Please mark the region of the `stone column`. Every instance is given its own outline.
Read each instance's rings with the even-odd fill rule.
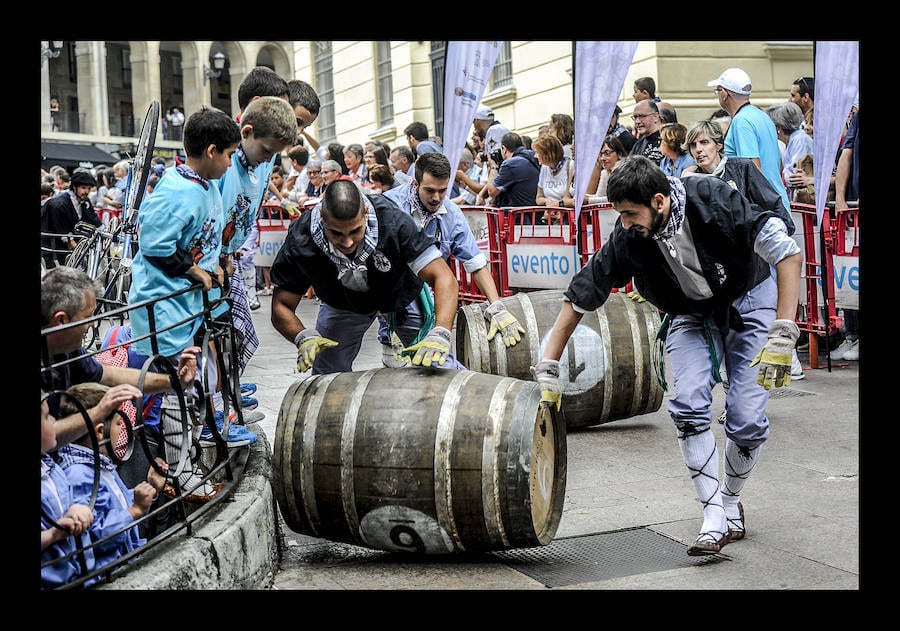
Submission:
[[[106,41],[78,41],[75,47],[77,70],[79,80],[77,86],[80,133],[99,136],[110,136],[106,59]]]

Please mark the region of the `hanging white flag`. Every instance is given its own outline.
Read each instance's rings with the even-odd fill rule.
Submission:
[[[815,52],[815,101],[814,146],[814,167],[817,219],[820,227],[834,163],[844,125],[846,126],[851,107],[859,91],[859,41],[817,41]]]
[[[467,139],[471,131],[476,108],[480,103],[502,45],[501,41],[448,41],[445,69],[444,122],[443,142],[444,154],[448,159],[454,174]]]
[[[575,196],[576,220],[580,212],[588,182],[608,129],[609,123],[637,46],[638,41],[577,41],[576,45],[575,82],[575,145],[576,149],[575,170]]]

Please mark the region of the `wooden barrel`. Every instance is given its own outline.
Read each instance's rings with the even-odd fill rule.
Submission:
[[[564,503],[566,468],[565,424],[555,410],[540,405],[540,390],[537,383],[471,371],[411,367],[318,375],[295,382],[286,393],[279,412],[274,441],[274,489],[286,525],[295,532],[377,549],[432,554],[496,550],[547,545],[555,536]]]
[[[566,385],[562,402],[566,426],[569,430],[613,421],[653,412],[660,408],[663,394],[652,365],[652,347],[660,322],[658,310],[647,302],[637,303],[621,292],[611,294],[602,308],[585,314],[570,338],[560,359],[560,378]],[[471,370],[527,380],[534,380],[529,368],[541,360],[547,337],[553,326],[564,298],[561,289],[518,293],[501,300],[527,331],[522,340],[512,347],[506,348],[498,335],[488,343],[489,322],[484,318],[482,304],[465,305],[458,311],[456,325],[456,356],[461,363]]]

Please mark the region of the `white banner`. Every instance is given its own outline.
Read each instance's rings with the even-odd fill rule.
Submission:
[[[445,70],[444,121],[443,140],[444,154],[448,158],[454,176],[466,141],[472,130],[475,110],[480,103],[500,50],[501,41],[448,41]]]
[[[575,195],[576,221],[579,215],[589,180],[607,132],[610,120],[632,61],[638,41],[577,41],[576,46],[575,75],[575,128],[576,148]]]
[[[820,226],[826,201],[830,178],[843,127],[847,122],[851,106],[859,91],[859,41],[817,41],[815,49],[815,95],[814,154],[816,202],[816,212]]]
[[[290,224],[290,220],[268,219],[261,219],[258,221],[259,229],[259,242],[254,251],[254,265],[262,267],[271,267],[279,250],[286,238]]]

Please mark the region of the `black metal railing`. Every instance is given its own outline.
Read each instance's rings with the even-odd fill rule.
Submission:
[[[139,398],[134,400],[136,411],[134,424],[124,422],[128,439],[126,453],[120,459],[110,447],[106,453],[117,466],[128,462],[139,449],[155,469],[166,477],[174,492],[170,495],[160,492],[147,513],[127,526],[85,546],[77,541],[74,552],[42,563],[42,568],[71,558],[84,569],[75,579],[55,589],[63,590],[84,588],[89,581],[94,584],[111,583],[127,564],[140,561],[140,556],[180,532],[191,533],[192,525],[230,495],[242,476],[249,456],[249,447],[230,448],[215,425],[211,399],[217,385],[207,382],[207,372],[199,361],[197,377],[189,393],[180,387],[175,391],[179,399],[183,434],[189,437],[200,415],[214,437],[215,449],[204,449],[194,441],[190,450],[182,449],[182,460],[165,473],[153,462],[157,455],[165,456],[162,442],[149,433],[143,422],[143,401]],[[151,332],[107,347],[112,350],[149,338],[155,352],[158,348],[157,335],[201,317],[205,324],[204,350],[214,346],[222,389],[225,419],[229,417],[229,405],[234,407],[241,421],[240,388],[234,326],[229,318],[213,317],[212,312],[224,304],[230,308],[231,300],[227,297],[212,298],[198,285],[158,298],[96,314],[86,319],[44,329],[41,333],[42,383],[52,384],[41,399],[54,395],[72,397],[66,391],[53,389],[53,374],[60,368],[83,358],[96,356],[100,350],[55,361],[49,356],[48,335],[101,321],[123,321],[134,310],[147,309],[151,324]],[[182,320],[154,330],[154,305],[190,291],[202,291],[204,309]],[[91,566],[92,550],[132,528],[140,528],[147,541],[143,545],[101,566]],[[199,461],[202,465],[202,478],[197,484],[222,483],[222,489],[207,503],[194,504],[186,500],[195,488],[180,488],[177,477],[185,466],[191,467]],[[168,358],[154,354],[143,363],[137,385],[141,389],[148,372],[168,372],[173,383],[178,383],[177,369]],[[92,500],[97,496],[102,448],[111,442],[107,431],[102,441],[93,440],[95,473]],[[189,403],[191,399],[205,402],[205,414],[198,415]],[[93,423],[81,404],[75,403],[82,413],[89,434],[93,431]]]

